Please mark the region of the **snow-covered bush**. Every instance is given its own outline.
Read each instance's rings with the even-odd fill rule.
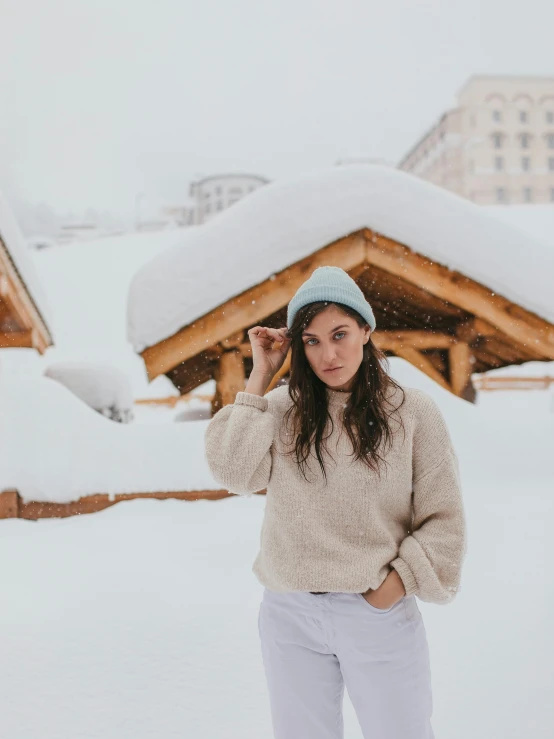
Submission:
[[[71,361],[53,363],[47,367],[44,375],[60,383],[93,409],[112,420],[123,423],[128,423],[133,420],[133,400],[131,386],[125,374],[119,370],[108,365]]]

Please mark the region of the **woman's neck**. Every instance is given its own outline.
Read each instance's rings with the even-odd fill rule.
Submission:
[[[328,405],[331,407],[335,407],[342,406],[346,405],[352,393],[351,391],[341,391],[332,389],[326,386],[326,390]]]

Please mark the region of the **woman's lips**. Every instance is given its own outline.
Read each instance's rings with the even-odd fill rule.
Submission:
[[[337,367],[335,368],[323,370],[326,372],[330,372],[335,371],[339,369],[341,369],[341,367]]]

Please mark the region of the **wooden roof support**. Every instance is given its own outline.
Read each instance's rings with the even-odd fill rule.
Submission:
[[[243,359],[240,351],[237,347],[222,354],[217,365],[215,374],[216,386],[216,390],[212,404],[212,413],[214,413],[222,407],[226,405],[234,402],[237,392],[245,390],[245,373]]]
[[[525,357],[540,359],[554,359],[554,329],[551,324],[469,278],[368,229],[364,229],[332,243],[276,274],[269,289],[266,281],[234,297],[169,338],[142,351],[149,379],[171,371],[202,352],[209,352],[211,347],[234,348],[244,357],[251,357],[251,347],[245,339],[246,329],[282,311],[298,288],[318,266],[329,265],[339,266],[356,278],[380,311],[400,305],[394,296],[408,292],[412,299],[411,303],[437,313],[444,318],[442,332],[434,333],[424,328],[376,331],[374,341],[381,348],[411,361],[441,385],[452,391],[448,378],[456,383],[459,392],[468,374],[468,349],[458,346],[461,341],[468,346],[470,355],[482,366],[489,355],[493,366],[497,365],[494,355],[495,350],[511,357],[510,362],[526,361]],[[450,369],[444,364],[447,353],[450,358],[448,362]],[[457,322],[456,335],[450,333]],[[223,362],[224,368],[231,359],[227,358]],[[421,326],[421,320],[413,325]]]
[[[426,374],[444,388],[452,392],[452,388],[441,373],[435,367],[429,359],[418,350],[410,346],[399,342],[394,346],[390,345],[389,350],[394,352],[398,356],[409,362]]]
[[[378,348],[384,351],[390,348],[394,351],[398,344],[405,344],[417,350],[426,349],[447,349],[457,342],[456,337],[445,333],[433,333],[422,330],[379,330],[378,327],[372,335],[372,340]]]
[[[28,330],[26,331],[19,331],[0,333],[0,348],[33,348],[35,339],[33,331]]]
[[[358,233],[333,243],[276,274],[272,281],[270,290],[265,282],[255,286],[232,299],[232,311],[226,302],[167,339],[141,352],[150,381],[211,345],[222,341],[232,334],[256,324],[277,311],[289,302],[296,291],[317,267],[328,265],[340,266],[347,271],[364,261],[365,240],[363,234]]]
[[[5,245],[0,238],[0,298],[7,306],[9,311],[22,331],[32,331],[33,342],[31,347],[43,353],[52,342],[48,328],[33,301],[24,287],[20,277],[13,266]]]
[[[469,346],[466,342],[460,341],[451,346],[449,350],[450,372],[450,383],[453,393],[461,397],[466,397],[473,400],[475,396],[475,391],[471,382],[472,368],[474,360]]]
[[[554,328],[546,321],[493,292],[460,273],[449,269],[387,238],[366,230],[366,257],[367,261],[406,280],[449,302],[456,304],[468,312],[486,321],[520,344],[531,347],[533,351],[540,352],[544,358],[554,359]]]

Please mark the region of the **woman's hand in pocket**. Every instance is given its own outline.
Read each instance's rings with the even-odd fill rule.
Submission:
[[[395,569],[392,569],[378,588],[374,590],[369,590],[362,594],[366,601],[376,608],[385,610],[390,608],[396,604],[406,593],[404,586],[400,577]]]

